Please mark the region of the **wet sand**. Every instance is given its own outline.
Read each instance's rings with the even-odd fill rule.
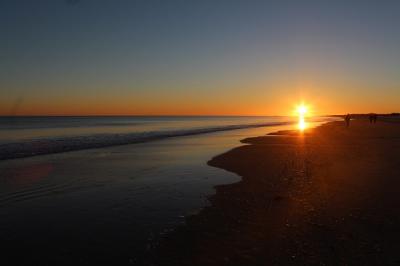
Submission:
[[[295,131],[282,131],[272,135],[245,139],[245,145],[218,156],[209,161],[209,165],[241,175],[242,181],[234,184],[218,186],[216,194],[210,198],[211,205],[196,215],[188,217],[186,223],[164,239],[155,255],[157,265],[391,265],[400,263],[400,123],[379,122],[372,124],[365,120],[355,120],[347,129],[342,122],[332,122],[301,134]]]

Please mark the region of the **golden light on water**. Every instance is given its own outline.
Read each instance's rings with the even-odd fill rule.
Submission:
[[[298,115],[299,118],[298,123],[298,128],[300,131],[304,131],[307,127],[307,124],[305,120],[305,117],[308,111],[308,107],[303,103],[299,105],[298,105],[296,109],[296,111]]]
[[[300,117],[299,119],[298,126],[299,130],[303,131],[306,127],[306,123],[304,117]]]

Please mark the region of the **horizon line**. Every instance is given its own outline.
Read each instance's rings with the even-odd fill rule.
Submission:
[[[146,115],[136,114],[109,114],[111,115],[105,114],[83,114],[71,115],[67,114],[53,115],[51,114],[47,115],[23,115],[25,114],[19,115],[0,115],[1,118],[8,117],[10,118],[15,117],[284,117],[297,116],[295,115],[248,115],[242,114],[244,115],[239,115],[229,114],[225,115],[195,114],[191,115],[191,114],[186,115],[172,114],[150,114]],[[314,117],[335,116],[342,114],[327,114],[325,115],[314,115]]]

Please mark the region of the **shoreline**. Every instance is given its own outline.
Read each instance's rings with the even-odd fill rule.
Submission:
[[[83,150],[94,149],[133,144],[143,143],[172,138],[190,136],[220,132],[233,130],[279,126],[283,126],[293,124],[296,122],[267,122],[269,123],[240,125],[233,125],[210,127],[190,129],[141,132],[132,133],[110,134],[98,134],[85,136],[69,137],[62,137],[35,139],[25,141],[0,144],[0,161],[31,157],[43,155],[63,153]]]
[[[186,225],[182,226],[162,240],[157,251],[156,265],[243,265],[286,264],[290,265],[307,264],[365,264],[369,265],[397,263],[400,257],[396,252],[400,246],[396,241],[400,236],[400,212],[393,208],[396,204],[396,186],[400,187],[399,174],[400,123],[379,122],[373,125],[361,119],[351,121],[350,128],[346,129],[343,122],[330,122],[300,134],[296,131],[282,131],[265,136],[248,138],[241,141],[244,145],[214,157],[207,163],[211,166],[235,173],[241,177],[241,181],[232,184],[216,186],[216,193],[208,199],[212,205],[205,208],[196,215],[187,217]]]

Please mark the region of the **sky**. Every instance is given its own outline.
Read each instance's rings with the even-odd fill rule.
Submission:
[[[297,103],[304,102],[312,107],[313,113],[318,115],[371,112],[400,112],[400,1],[330,1],[204,0],[200,1],[170,0],[0,0],[0,115],[289,115]]]

